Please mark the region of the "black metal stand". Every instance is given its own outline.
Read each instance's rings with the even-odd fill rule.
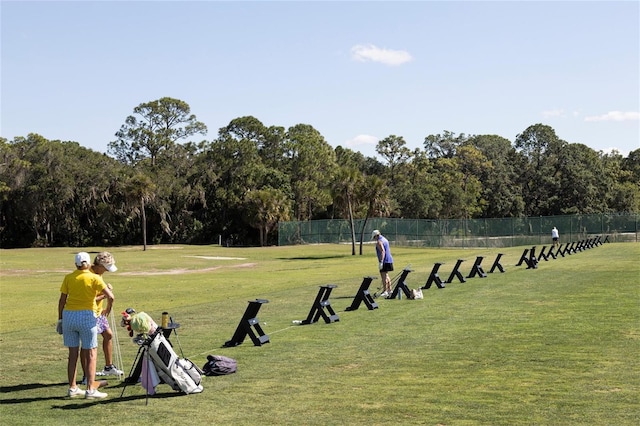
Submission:
[[[410,289],[406,286],[405,280],[407,276],[412,270],[405,268],[402,272],[393,291],[391,295],[386,298],[393,299],[397,297],[400,291],[404,293],[407,298],[411,298],[411,293]]]
[[[548,261],[548,257],[545,253],[546,246],[543,246],[538,256],[538,259],[542,259],[546,261]]]
[[[493,273],[497,267],[501,273],[502,273],[506,272],[505,271],[502,265],[501,266],[500,260],[503,255],[502,253],[499,253],[496,258],[490,270],[489,269],[489,273]]]
[[[482,256],[477,256],[473,266],[467,278],[472,278],[476,276],[477,274],[480,278],[484,278],[488,276],[487,275],[484,271],[481,265],[482,261],[485,258]]]
[[[538,261],[536,257],[535,252],[536,246],[534,246],[530,249],[529,254],[529,259],[527,269],[537,269],[538,265]]]
[[[575,253],[575,242],[571,242],[571,243],[566,245],[565,248],[564,253],[567,254],[571,255],[571,254]]]
[[[373,299],[369,291],[369,287],[374,277],[369,276],[364,278],[356,295],[350,307],[346,307],[346,311],[353,311],[358,309],[360,304],[364,302],[368,309],[368,310],[372,310],[378,308],[377,304]]]
[[[249,335],[255,346],[261,346],[262,344],[269,343],[269,336],[265,334],[259,323],[257,316],[258,311],[263,304],[268,303],[268,300],[262,299],[257,299],[254,301],[248,301],[249,305],[246,310],[231,340],[225,342],[224,347],[231,347],[239,345],[243,342],[246,336]],[[255,333],[252,328],[255,328]]]
[[[178,335],[177,329],[180,328],[180,324],[173,321],[173,318],[170,318],[170,322],[168,323],[167,327],[159,327],[158,330],[162,332],[166,340],[173,346],[170,340],[171,333],[174,333],[176,337],[182,357],[185,358],[181,345]]]
[[[145,349],[144,346],[140,346],[133,363],[131,368],[128,377],[124,379],[125,389],[127,384],[133,384],[137,383],[141,373],[142,364],[142,360],[141,355]],[[124,392],[124,388],[121,395],[121,397]]]
[[[547,259],[550,257],[551,258],[555,260],[557,258],[553,251],[554,247],[552,246],[551,246],[548,251],[546,255]]]
[[[320,289],[310,311],[306,320],[302,321],[302,324],[311,324],[317,322],[321,316],[326,323],[330,323],[339,321],[339,318],[331,306],[329,299],[332,290],[338,286],[334,285],[325,285],[320,287]],[[324,311],[327,310],[329,314]]]
[[[461,283],[467,282],[466,281],[462,274],[460,273],[459,268],[464,259],[458,259],[456,264],[453,269],[449,277],[446,282],[447,283],[452,283],[454,278],[458,278]]]
[[[425,284],[422,288],[423,289],[429,289],[434,282],[438,288],[441,289],[445,288],[445,284],[441,279],[438,274],[438,271],[441,265],[445,264],[443,263],[435,263],[429,276]]]
[[[527,256],[529,252],[529,249],[524,249],[523,253],[520,258],[518,262],[515,266],[519,266],[524,262],[527,266],[528,268],[529,264],[529,261]]]
[[[155,334],[148,337],[141,343],[133,363],[128,377],[124,381],[124,385],[120,397],[122,398],[126,389],[129,384],[136,384],[141,374],[143,363],[147,362],[147,381],[150,380],[149,373],[149,360],[148,347]],[[148,405],[149,395],[147,388],[145,388],[145,392],[146,396],[145,401],[145,405]]]

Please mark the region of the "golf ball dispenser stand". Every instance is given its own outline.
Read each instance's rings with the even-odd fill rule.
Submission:
[[[378,308],[377,304],[374,300],[369,291],[369,287],[374,277],[369,276],[364,278],[356,295],[350,307],[346,307],[346,311],[353,311],[358,309],[361,303],[365,303],[369,311]]]
[[[339,321],[339,318],[331,306],[329,299],[332,290],[338,286],[336,285],[324,285],[321,286],[307,318],[306,320],[302,321],[302,324],[311,324],[317,322],[321,316],[327,324]]]
[[[257,299],[254,301],[248,301],[249,305],[246,310],[231,340],[225,342],[224,347],[231,347],[239,345],[243,342],[246,336],[249,335],[255,346],[260,346],[266,343],[269,343],[269,336],[265,334],[257,317],[258,312],[263,304],[268,303],[268,300],[262,299]]]

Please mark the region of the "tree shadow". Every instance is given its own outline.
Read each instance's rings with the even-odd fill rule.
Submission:
[[[320,255],[314,256],[292,257],[283,257],[277,258],[280,260],[312,260],[333,259],[337,259],[342,258],[351,257],[351,255],[346,255],[340,254],[342,255]]]
[[[64,382],[59,383],[29,383],[10,386],[0,386],[0,393],[4,393],[20,391],[36,389],[41,388],[53,387],[62,386],[67,384],[68,383]]]

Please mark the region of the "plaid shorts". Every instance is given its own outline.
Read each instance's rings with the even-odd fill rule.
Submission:
[[[101,315],[97,317],[97,334],[101,334],[109,329],[109,323],[107,317],[103,315]]]
[[[92,310],[85,310],[73,311],[63,310],[63,316],[62,320],[63,330],[63,338],[64,346],[69,347],[79,347],[82,341],[82,349],[89,349],[96,348],[98,344],[97,337],[97,326],[95,314]]]

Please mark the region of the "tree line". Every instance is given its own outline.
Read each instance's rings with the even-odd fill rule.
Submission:
[[[277,224],[281,221],[338,218],[351,220],[384,217],[449,219],[454,218],[486,218],[640,211],[640,148],[625,157],[620,154],[598,152],[580,143],[569,143],[559,138],[551,127],[543,124],[530,125],[512,141],[496,135],[468,135],[449,132],[425,136],[423,148],[409,149],[402,136],[391,135],[377,142],[376,151],[381,161],[341,146],[333,148],[313,126],[301,123],[291,127],[267,126],[253,116],[238,117],[222,128],[212,140],[205,139],[208,129],[182,100],[166,97],[136,106],[110,142],[107,154],[82,147],[78,142],[49,140],[38,134],[0,140],[0,243],[3,248],[45,246],[104,246],[169,243],[206,244],[222,241],[232,245],[267,245],[277,243]],[[351,228],[354,243],[358,230]]]

